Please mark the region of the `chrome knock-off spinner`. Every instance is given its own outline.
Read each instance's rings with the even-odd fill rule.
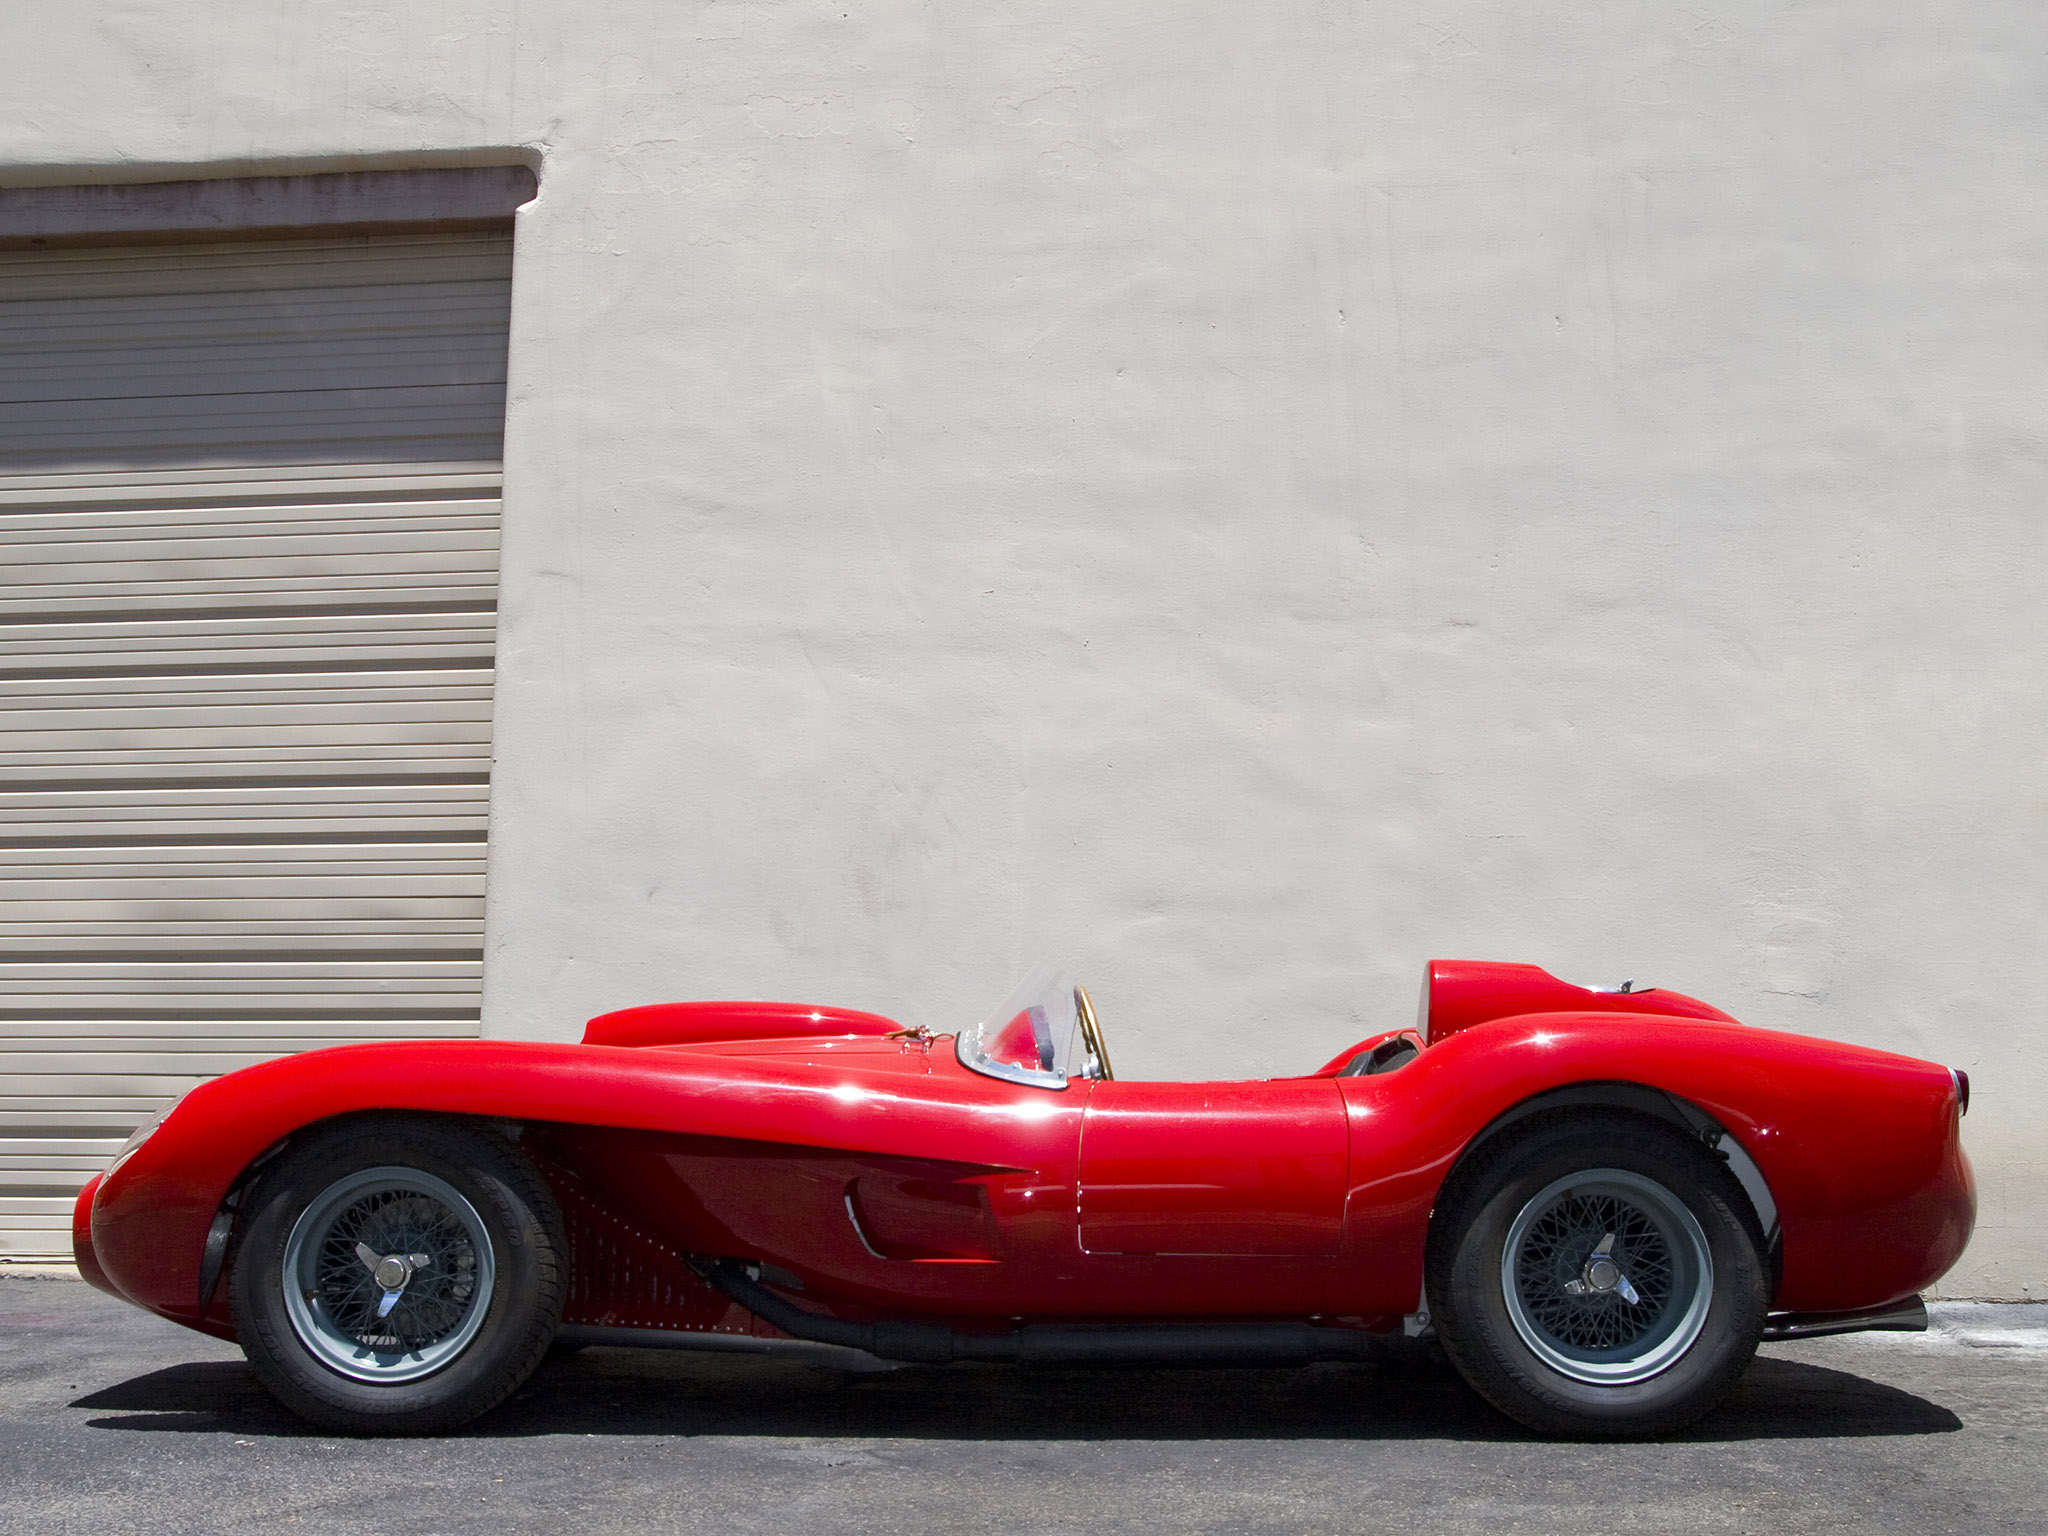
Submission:
[[[1543,1364],[1574,1380],[1594,1385],[1624,1385],[1648,1379],[1674,1364],[1701,1335],[1713,1293],[1713,1266],[1704,1231],[1682,1199],[1641,1173],[1596,1167],[1555,1180],[1528,1199],[1509,1228],[1501,1257],[1500,1280],[1508,1317],[1520,1339]]]
[[[1611,1255],[1616,1235],[1608,1231],[1587,1258],[1578,1278],[1564,1282],[1562,1288],[1567,1294],[1577,1296],[1617,1292],[1630,1305],[1640,1305],[1642,1297]]]
[[[488,1313],[495,1286],[495,1267],[488,1230],[474,1206],[452,1184],[422,1170],[390,1166],[359,1170],[336,1181],[306,1206],[286,1240],[282,1277],[287,1314],[297,1338],[322,1365],[354,1380],[392,1384],[418,1379],[450,1364],[474,1338]]]

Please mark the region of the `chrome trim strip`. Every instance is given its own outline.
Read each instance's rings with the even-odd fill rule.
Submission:
[[[1062,1092],[1068,1087],[1069,1079],[1059,1073],[1036,1071],[989,1058],[980,1049],[978,1025],[960,1030],[956,1035],[956,1057],[964,1067],[977,1073],[1013,1083]],[[969,1040],[970,1028],[975,1038],[971,1046]]]
[[[1760,1169],[1736,1137],[1724,1130],[1719,1135],[1714,1147],[1726,1158],[1730,1169],[1748,1197],[1758,1217],[1767,1247],[1777,1239],[1779,1228],[1779,1217],[1773,1196]]]
[[[850,1222],[863,1247],[869,1255],[879,1260],[886,1260],[888,1256],[876,1249],[862,1225],[854,1203],[851,1188],[844,1195],[845,1208]]]

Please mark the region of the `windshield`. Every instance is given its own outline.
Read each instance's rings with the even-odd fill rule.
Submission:
[[[1100,1077],[1100,1065],[1085,1045],[1079,1018],[1076,983],[1064,970],[1047,963],[1036,968],[983,1020],[958,1032],[956,1049],[960,1062],[975,1071],[1014,1082],[1054,1089],[1064,1089],[1071,1077]]]

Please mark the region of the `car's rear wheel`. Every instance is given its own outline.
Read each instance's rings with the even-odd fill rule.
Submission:
[[[562,1221],[554,1199],[529,1161],[501,1136],[457,1121],[396,1115],[356,1118],[305,1138],[265,1173],[251,1196],[231,1275],[233,1311],[241,1343],[265,1385],[295,1413],[325,1427],[356,1433],[415,1434],[450,1429],[492,1408],[519,1386],[543,1358],[559,1322],[562,1294]]]
[[[1549,1434],[1610,1438],[1668,1433],[1713,1408],[1740,1379],[1760,1338],[1770,1298],[1754,1219],[1733,1176],[1699,1143],[1652,1119],[1619,1113],[1568,1111],[1535,1118],[1484,1145],[1453,1173],[1433,1224],[1429,1263],[1430,1303],[1444,1350],[1472,1386],[1510,1417]]]

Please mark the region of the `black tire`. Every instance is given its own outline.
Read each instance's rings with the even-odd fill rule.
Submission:
[[[353,1118],[305,1137],[261,1177],[248,1202],[231,1271],[232,1312],[240,1342],[263,1383],[287,1408],[318,1426],[354,1434],[413,1435],[445,1431],[483,1414],[509,1396],[539,1366],[559,1325],[564,1290],[563,1223],[556,1201],[530,1162],[505,1137],[449,1117],[382,1115]],[[370,1259],[389,1248],[388,1268],[371,1268]]]
[[[1766,1318],[1770,1292],[1753,1212],[1729,1170],[1697,1141],[1645,1115],[1569,1109],[1533,1118],[1483,1145],[1453,1171],[1432,1224],[1426,1276],[1433,1321],[1446,1353],[1470,1385],[1503,1413],[1544,1434],[1595,1440],[1668,1434],[1711,1410],[1736,1385],[1752,1358]],[[1617,1262],[1596,1268],[1603,1253]]]

